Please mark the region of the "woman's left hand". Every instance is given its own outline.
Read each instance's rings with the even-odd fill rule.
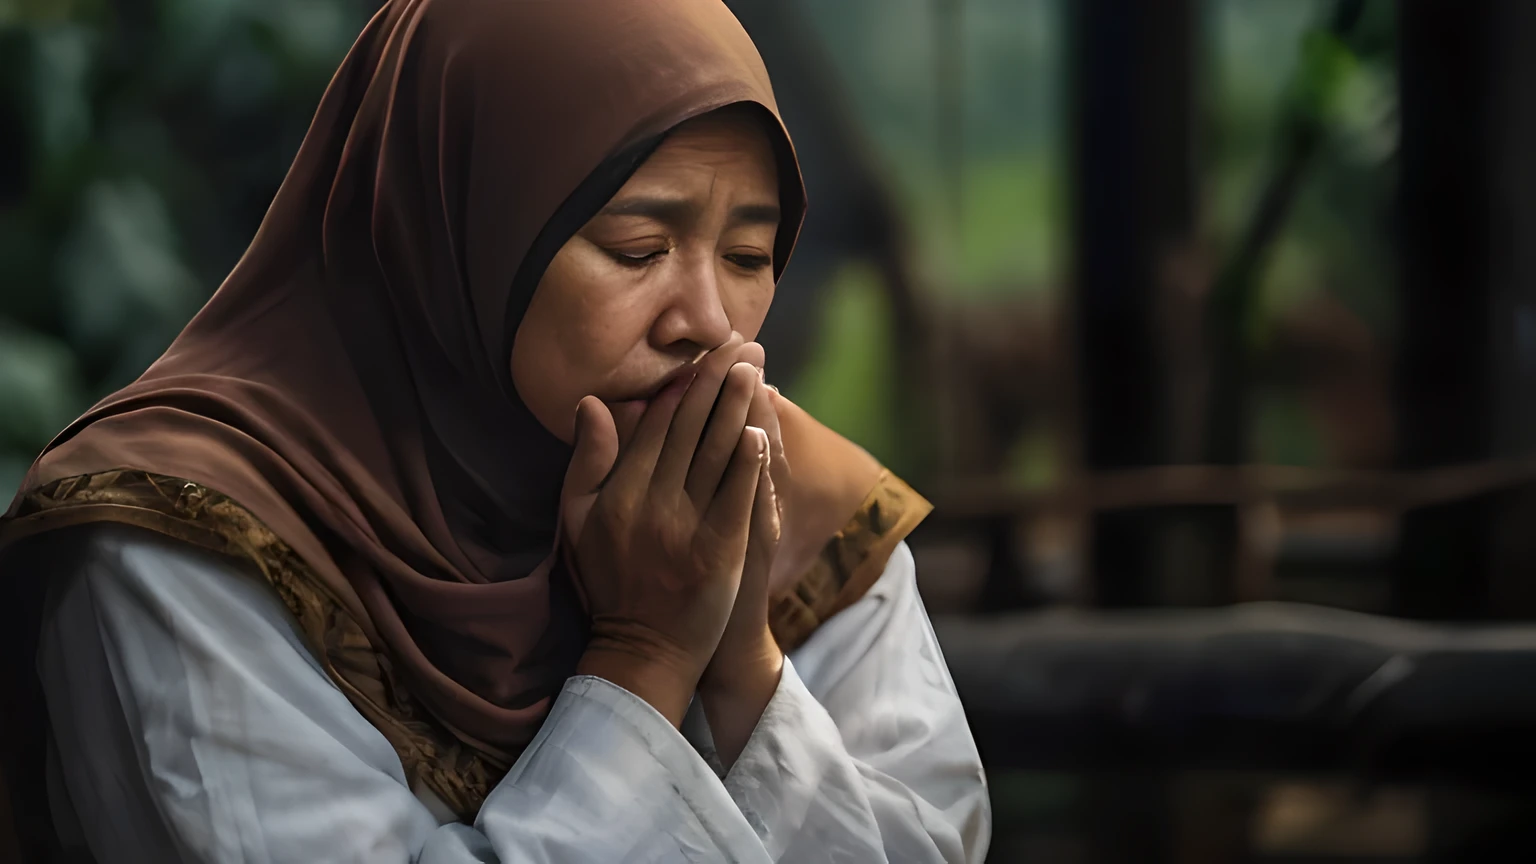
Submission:
[[[776,560],[785,501],[779,490],[786,490],[789,470],[771,390],[766,384],[760,384],[749,411],[747,423],[766,430],[769,439],[770,463],[767,482],[759,481],[741,584],[724,634],[700,681],[700,693],[721,763],[728,766],[736,760],[777,688],[782,671],[783,655],[769,628],[768,613]]]

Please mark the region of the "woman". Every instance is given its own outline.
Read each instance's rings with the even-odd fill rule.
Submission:
[[[820,426],[762,382],[763,349],[748,340],[762,322],[804,210],[799,174],[755,48],[717,0],[396,0],[376,15],[343,64],[252,246],[223,286],[146,375],[66,429],[34,466],[0,530],[9,625],[7,695],[47,710],[8,712],[3,736],[13,821],[31,860],[158,861],[980,861],[991,818],[976,750],[918,597],[904,537],[928,506],[859,449]]]

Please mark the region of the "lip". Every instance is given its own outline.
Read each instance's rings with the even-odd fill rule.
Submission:
[[[691,380],[697,372],[697,364],[687,364],[677,368],[663,378],[654,385],[638,395],[618,401],[648,403],[669,387],[680,381]]]

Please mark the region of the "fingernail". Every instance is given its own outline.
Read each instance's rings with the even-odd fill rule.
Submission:
[[[775,395],[781,395],[779,388],[771,384],[767,384],[765,381],[765,386]]]
[[[768,438],[766,432],[763,428],[750,425],[746,428],[754,430],[757,434],[753,437],[759,442],[759,450],[760,456],[766,456],[768,449]]]

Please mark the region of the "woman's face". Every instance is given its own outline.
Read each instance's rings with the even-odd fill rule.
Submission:
[[[563,441],[572,441],[576,405],[586,395],[597,395],[612,409],[621,439],[625,441],[650,398],[680,369],[738,332],[751,341],[759,331],[774,294],[772,255],[780,218],[776,164],[768,136],[757,117],[726,111],[695,118],[675,129],[600,212],[561,248],[543,276],[515,335],[511,364],[517,392],[540,422]]]

